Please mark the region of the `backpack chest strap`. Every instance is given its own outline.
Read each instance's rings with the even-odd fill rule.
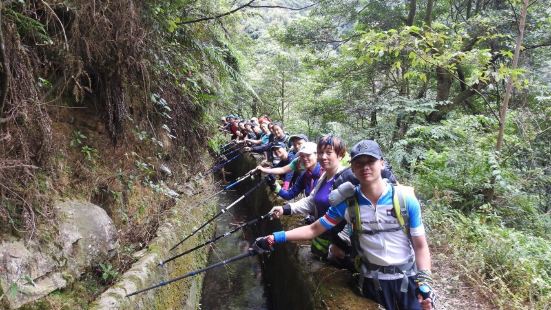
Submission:
[[[385,229],[372,229],[366,230],[368,229],[363,229],[359,231],[361,234],[374,235],[381,233],[388,232],[392,232],[399,231],[403,230],[401,226],[399,226],[397,227]]]

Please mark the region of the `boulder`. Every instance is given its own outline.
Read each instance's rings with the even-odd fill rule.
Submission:
[[[86,267],[95,265],[111,257],[115,252],[118,246],[117,237],[117,231],[111,219],[107,214],[104,209],[88,202],[76,201],[67,201],[56,205],[56,211],[60,220],[59,229],[59,242],[62,248],[62,253],[66,260],[67,271],[74,276],[78,278],[84,271]]]
[[[41,245],[31,242],[26,244],[20,240],[11,240],[0,243],[0,291],[5,294],[3,299],[4,305],[0,304],[0,308],[4,306],[11,309],[16,309],[27,303],[37,300],[55,290],[65,287],[70,279],[78,279],[88,267],[96,265],[111,257],[118,245],[117,240],[117,231],[112,221],[104,210],[98,206],[87,202],[77,201],[68,201],[57,204],[55,208],[59,222],[58,226],[59,232],[56,238],[57,244]]]
[[[55,290],[64,287],[67,283],[58,270],[57,262],[51,257],[43,253],[29,250],[22,241],[13,241],[0,243],[0,284],[1,288],[5,295],[7,307],[14,309],[42,297]]]

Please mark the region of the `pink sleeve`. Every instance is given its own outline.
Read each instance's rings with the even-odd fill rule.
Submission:
[[[290,185],[290,182],[288,181],[284,181],[283,184],[282,188],[285,190],[288,190]]]

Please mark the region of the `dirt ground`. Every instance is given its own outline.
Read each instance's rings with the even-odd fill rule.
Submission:
[[[435,289],[438,298],[437,300],[436,309],[441,310],[450,310],[463,309],[476,310],[499,309],[491,303],[489,299],[485,297],[481,291],[464,281],[462,275],[463,271],[458,269],[450,263],[450,261],[445,254],[439,254],[433,251],[432,256],[432,267]]]

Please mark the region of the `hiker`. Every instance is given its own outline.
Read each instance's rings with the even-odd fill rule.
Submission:
[[[285,134],[282,123],[270,123],[272,126],[272,134],[269,138],[269,143],[264,145],[249,147],[245,147],[243,151],[250,151],[258,153],[265,153],[266,160],[271,161],[273,156],[269,151],[273,143],[279,142],[288,143],[289,137]]]
[[[340,162],[345,155],[346,151],[345,143],[339,138],[331,135],[327,135],[320,138],[317,145],[317,160],[324,172],[309,196],[293,203],[289,203],[283,206],[276,206],[271,210],[276,218],[280,218],[281,215],[302,214],[312,216],[312,221],[316,220],[325,215],[330,205],[329,199],[329,195],[332,189],[333,183],[338,173],[344,169]],[[340,253],[346,251],[343,247],[349,248],[337,235],[344,227],[344,222],[313,239],[311,246],[311,250],[313,254],[323,259],[328,259],[337,261],[334,252]]]
[[[384,163],[382,151],[377,143],[371,140],[363,140],[356,144],[350,151],[352,171],[361,184],[354,188],[352,197],[335,206],[331,206],[325,215],[312,224],[287,231],[278,231],[268,236],[256,238],[255,245],[262,249],[271,250],[274,244],[311,239],[334,227],[344,219],[352,225],[352,245],[357,254],[359,278],[359,288],[364,296],[377,302],[389,310],[400,309],[432,309],[435,296],[432,287],[431,260],[421,216],[420,205],[413,192],[402,186],[394,186],[382,179],[381,173]]]
[[[278,159],[277,163],[274,161],[273,167],[282,167],[288,164],[294,159],[294,155],[293,155],[287,151],[286,146],[283,142],[278,142],[273,144],[271,149],[275,156],[273,157]],[[293,173],[291,172],[280,176],[283,182],[282,187],[283,190],[288,190],[291,183],[293,177]]]
[[[256,133],[254,132],[252,123],[248,122],[245,122],[244,125],[245,129],[244,130],[244,135],[245,139],[257,139]]]
[[[258,119],[259,123],[265,122],[269,123],[273,122],[272,121],[268,116],[264,114],[263,116],[262,116]]]
[[[294,135],[290,135],[289,140],[290,146],[293,148],[289,151],[292,153],[296,155],[297,152],[298,154],[298,151],[304,143],[309,141],[306,135],[302,134],[296,134]]]
[[[254,132],[254,136],[253,139],[256,139],[261,140],[261,139],[264,134],[260,126],[261,125],[257,125],[255,123],[252,127],[252,131]]]
[[[251,124],[254,126],[258,126],[260,125],[259,121],[257,117],[252,117],[250,120]]]
[[[285,190],[276,182],[271,182],[269,185],[274,192],[285,200],[289,200],[297,196],[304,191],[305,196],[309,196],[312,190],[316,185],[318,180],[322,173],[320,164],[317,161],[317,144],[312,142],[306,142],[301,148],[298,153],[298,156],[303,164],[305,169],[299,176],[294,184],[289,190]],[[280,169],[279,167],[274,169]]]
[[[249,145],[263,145],[267,144],[271,133],[268,127],[269,127],[269,123],[265,122],[264,122],[260,125],[261,135],[260,133],[260,138],[256,139],[245,139],[245,141],[243,141]]]
[[[240,135],[239,126],[238,124],[239,122],[238,118],[234,116],[230,120],[230,126],[229,128],[232,135],[231,138],[233,140],[237,140]]]

